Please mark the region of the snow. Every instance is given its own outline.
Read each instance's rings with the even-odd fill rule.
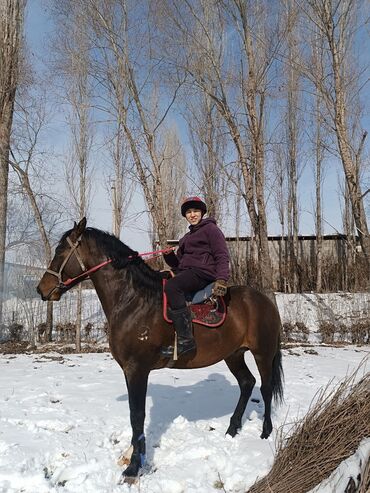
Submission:
[[[339,292],[337,293],[296,293],[292,294],[276,293],[276,299],[282,323],[287,322],[294,323],[298,322],[304,324],[310,332],[309,339],[314,342],[318,342],[317,332],[319,327],[320,322],[326,321],[336,325],[342,324],[349,326],[360,321],[368,321],[370,314],[370,292],[361,292],[355,293]]]
[[[0,493],[81,493],[123,492],[139,493],[213,493],[224,490],[229,493],[245,492],[256,479],[267,473],[273,462],[276,429],[304,415],[317,391],[331,381],[333,385],[357,367],[370,351],[369,347],[348,346],[339,348],[315,346],[313,355],[312,348],[296,347],[292,350],[284,350],[285,402],[280,408],[273,407],[274,432],[268,440],[260,440],[263,411],[258,379],[251,399],[247,407],[241,432],[234,438],[225,435],[231,414],[235,407],[239,393],[236,381],[223,362],[208,368],[193,370],[166,369],[152,372],[149,381],[146,418],[147,464],[137,485],[118,484],[123,467],[116,462],[130,444],[131,434],[126,386],[121,370],[109,353],[71,355],[41,354],[0,355]],[[369,449],[368,441],[363,443],[357,454],[341,465],[330,480],[337,484],[358,467],[360,455],[365,456]],[[251,371],[257,376],[253,359],[249,353],[246,358]],[[334,491],[324,484],[315,493]],[[365,364],[358,377],[367,369]]]
[[[307,339],[311,342],[320,342],[318,331],[320,322],[327,321],[337,326],[341,324],[348,326],[360,321],[368,321],[370,312],[370,292],[348,293],[342,292],[340,293],[326,293],[322,294],[312,293],[291,294],[277,293],[275,295],[282,323],[289,322],[294,324],[299,322],[305,325],[310,332]],[[18,298],[9,298],[4,304],[4,321],[9,324],[15,321],[22,324],[31,335],[33,328],[45,320],[46,304],[39,298],[22,299]],[[83,289],[83,302],[82,325],[85,326],[88,322],[92,323],[97,327],[103,327],[105,319],[101,306],[95,291],[90,289]],[[76,320],[77,292],[73,290],[66,293],[58,303],[54,303],[54,323],[64,323]]]

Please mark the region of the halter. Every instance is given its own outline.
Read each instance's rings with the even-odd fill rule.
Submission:
[[[74,244],[68,236],[66,239],[71,248],[68,254],[62,263],[58,271],[54,271],[50,269],[47,269],[46,272],[58,278],[58,283],[51,291],[48,296],[48,299],[56,289],[67,290],[74,282],[82,278],[85,278],[98,270],[102,267],[112,262],[112,259],[108,259],[97,265],[89,269],[86,268],[77,250],[80,245],[81,241],[81,234],[77,239]],[[66,281],[62,281],[62,276],[63,270],[69,260],[73,254],[74,254],[82,270],[80,274],[72,278],[67,279]]]

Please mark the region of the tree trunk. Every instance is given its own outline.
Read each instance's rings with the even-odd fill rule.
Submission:
[[[311,8],[311,19],[326,39],[328,50],[328,57],[327,61],[330,65],[330,82],[326,85],[322,80],[312,79],[324,97],[329,110],[332,115],[339,152],[341,158],[355,222],[364,258],[364,264],[368,277],[370,266],[370,238],[361,190],[359,175],[359,164],[353,150],[353,143],[350,133],[350,123],[348,117],[348,106],[353,98],[352,92],[356,88],[348,82],[355,77],[350,71],[355,62],[349,58],[353,52],[351,45],[353,36],[352,35],[359,26],[354,24],[353,20],[357,14],[358,3],[354,2],[339,2],[335,3],[330,0],[310,0],[309,4]]]
[[[289,205],[288,209],[289,247],[291,287],[293,292],[301,291],[301,279],[298,255],[298,195],[297,191],[298,185],[298,159],[299,125],[298,110],[299,112],[299,74],[295,65],[299,59],[299,53],[297,49],[297,8],[291,0],[286,0],[286,16],[287,36],[288,56],[289,62],[286,68],[287,100],[287,114],[286,123],[287,149],[288,185]]]
[[[0,117],[0,328],[2,323],[2,312],[4,296],[5,280],[5,255],[6,233],[7,202],[8,184],[8,171],[9,167],[8,163],[9,151],[10,129],[11,123],[9,125],[9,118],[4,119],[2,114]]]
[[[10,137],[13,118],[14,104],[18,79],[19,61],[19,56],[23,22],[24,4],[24,0],[2,0],[0,7],[0,325],[2,322],[2,308],[4,285],[5,252],[8,182]]]
[[[76,325],[76,333],[75,338],[76,348],[76,352],[79,353],[81,352],[81,343],[82,321],[82,284],[80,283],[77,288],[77,304]]]
[[[53,318],[53,302],[48,300],[47,304],[46,323],[45,337],[44,342],[51,342],[52,338]]]
[[[52,259],[52,251],[49,239],[47,234],[39,207],[37,203],[35,195],[32,189],[28,174],[28,171],[23,170],[18,164],[12,161],[11,164],[13,168],[17,173],[23,189],[29,200],[42,241],[44,247],[46,264],[49,266]],[[47,314],[46,323],[47,327],[45,333],[45,342],[51,342],[53,322],[53,302],[49,301],[47,303]]]
[[[316,290],[319,294],[322,290],[322,218],[321,195],[321,168],[322,166],[321,149],[319,122],[317,122],[318,128],[317,132],[316,149]]]

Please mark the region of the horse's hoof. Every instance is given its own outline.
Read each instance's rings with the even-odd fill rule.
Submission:
[[[134,479],[138,477],[140,466],[139,464],[134,462],[134,463],[131,462],[127,468],[123,471],[122,476],[125,478],[132,478]]]
[[[261,435],[260,436],[261,439],[266,439],[270,436],[271,432],[269,432],[263,431]]]
[[[272,425],[271,420],[270,420],[265,421],[262,428],[262,433],[260,436],[261,439],[267,439],[270,435],[272,431]]]
[[[240,428],[230,425],[226,432],[226,434],[230,435],[233,439],[238,433],[238,431]]]
[[[139,478],[138,477],[126,476],[122,475],[119,482],[118,481],[118,485],[128,484],[130,486],[137,484],[139,482]]]

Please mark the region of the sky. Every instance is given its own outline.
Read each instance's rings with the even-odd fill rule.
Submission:
[[[45,6],[49,3],[45,0],[28,0],[26,20],[26,35],[31,47],[31,51],[33,59],[39,67],[44,66],[42,60],[47,57],[48,44],[53,28],[52,23],[47,14]],[[338,162],[331,158],[326,161],[324,173],[325,177],[323,197],[324,215],[324,232],[328,234],[342,231],[341,200],[338,193],[338,183],[342,181],[343,172]],[[131,219],[125,227],[121,237],[123,241],[139,251],[146,251],[151,247],[148,233],[149,227],[149,222],[146,214],[141,214],[139,220],[136,215],[146,209],[142,193],[138,190],[135,194],[128,215]],[[312,166],[308,163],[302,169],[298,186],[300,201],[300,207],[299,230],[300,234],[315,234],[315,223],[313,215],[314,191],[314,183]],[[112,223],[111,208],[103,181],[102,167],[97,164],[95,168],[95,174],[93,200],[91,205],[89,225],[110,231]],[[50,140],[55,149],[62,153],[67,144],[66,127],[61,118],[55,120],[50,129]],[[280,226],[276,211],[276,206],[271,199],[268,205],[268,222],[269,234],[273,235],[280,234]],[[235,225],[233,221],[233,215],[224,211],[220,218],[224,232],[228,236],[235,236]],[[186,132],[186,128],[180,115],[174,115],[178,122],[185,149],[191,162],[191,150]],[[249,222],[246,212],[244,226],[241,234],[250,235]],[[99,161],[99,155],[93,153],[92,161]],[[194,190],[188,190],[190,194],[198,193]],[[184,221],[184,233],[187,226]],[[61,166],[59,161],[55,166]],[[368,118],[368,112],[364,113]]]

